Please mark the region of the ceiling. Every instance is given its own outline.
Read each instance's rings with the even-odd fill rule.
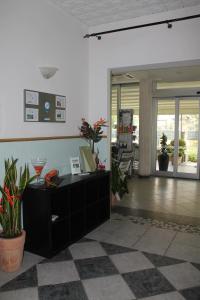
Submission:
[[[63,10],[67,13],[73,16],[83,23],[89,26],[94,26],[113,22],[117,21],[121,21],[132,18],[170,11],[178,9],[200,5],[200,0],[136,0],[49,0],[54,4]]]
[[[128,72],[113,71],[112,74],[113,74],[112,81],[114,83],[120,83],[137,82],[143,79],[147,79],[148,78],[157,81],[175,82],[186,81],[200,81],[200,66],[196,65],[197,66],[181,67],[176,67],[157,69],[153,69],[137,71],[133,71],[129,70]]]

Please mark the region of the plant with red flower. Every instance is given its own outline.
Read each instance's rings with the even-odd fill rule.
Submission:
[[[94,144],[99,142],[102,139],[103,135],[102,136],[103,132],[102,127],[107,127],[106,123],[107,123],[105,119],[101,118],[93,124],[93,126],[88,123],[83,117],[82,119],[82,124],[80,128],[80,132],[82,137],[84,137],[89,143],[93,154],[94,152]]]
[[[2,197],[0,200],[0,223],[3,229],[1,236],[6,238],[10,238],[19,236],[22,232],[21,219],[21,196],[27,184],[31,182],[36,176],[30,177],[28,165],[25,165],[24,169],[20,168],[20,172],[19,181],[18,178],[17,168],[16,165],[18,160],[13,158],[10,160],[5,160],[5,175],[4,180],[3,187],[0,186],[0,190]]]

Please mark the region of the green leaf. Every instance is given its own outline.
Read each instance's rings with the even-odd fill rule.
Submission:
[[[11,158],[11,160],[9,159],[5,160],[4,164],[5,168],[4,184],[9,190],[11,196],[15,196],[13,200],[14,205],[12,207],[7,199],[7,196],[2,186],[0,186],[0,191],[2,194],[2,201],[3,213],[0,213],[0,223],[3,229],[3,235],[6,237],[13,237],[18,236],[21,232],[21,202],[19,198],[23,192],[27,184],[36,178],[36,175],[30,178],[30,174],[29,169],[27,164],[25,164],[24,168],[20,167],[19,176],[19,182],[17,182],[18,177],[17,166],[16,166],[18,159]]]

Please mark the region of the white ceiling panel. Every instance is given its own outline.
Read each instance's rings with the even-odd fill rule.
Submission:
[[[121,21],[132,18],[137,17],[163,12],[171,11],[176,9],[180,9],[186,7],[190,7],[200,5],[200,0],[166,0],[168,1],[160,0],[49,0],[53,3],[85,24],[89,26],[92,26],[109,23],[117,21]]]

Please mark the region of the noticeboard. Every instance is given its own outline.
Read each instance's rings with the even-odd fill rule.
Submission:
[[[24,90],[24,121],[27,122],[51,122],[62,123],[66,122],[66,97],[64,96],[52,94],[41,92],[29,90]]]

